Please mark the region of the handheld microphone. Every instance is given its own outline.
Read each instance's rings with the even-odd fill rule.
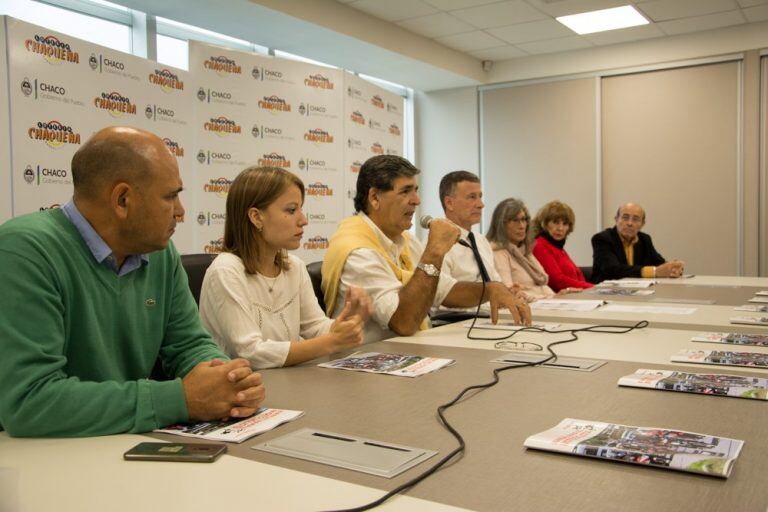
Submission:
[[[420,226],[424,229],[429,229],[430,224],[433,219],[433,217],[429,215],[425,215],[420,217],[420,221],[419,222]]]

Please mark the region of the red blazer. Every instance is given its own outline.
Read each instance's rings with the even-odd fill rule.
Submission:
[[[594,285],[586,281],[584,275],[571,259],[565,250],[557,247],[553,245],[543,237],[539,236],[535,240],[532,251],[549,276],[549,286],[556,292],[568,287],[577,288],[590,288]]]

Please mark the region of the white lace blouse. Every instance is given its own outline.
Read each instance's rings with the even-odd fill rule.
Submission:
[[[290,347],[290,342],[313,338],[329,332],[333,320],[327,318],[318,304],[305,264],[297,257],[289,255],[290,269],[282,271],[276,278],[267,278],[259,274],[252,275],[246,274],[241,258],[229,253],[221,253],[207,270],[202,287],[200,301],[200,313],[203,324],[215,340],[230,357],[241,357],[249,360],[254,368],[267,368],[284,366]]]

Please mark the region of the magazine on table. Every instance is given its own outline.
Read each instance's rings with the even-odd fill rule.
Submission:
[[[671,362],[682,362],[719,365],[768,368],[768,353],[748,352],[720,351],[718,350],[681,350],[679,353],[671,357]]]
[[[601,287],[626,288],[648,288],[656,284],[656,281],[651,279],[642,279],[638,280],[626,279],[619,280],[604,280],[596,286]]]
[[[233,419],[225,421],[215,421],[192,423],[183,423],[171,425],[153,431],[164,433],[209,440],[239,443],[254,436],[271,430],[280,425],[294,420],[303,415],[304,411],[286,410],[267,408],[261,408],[253,415],[244,419]]]
[[[638,369],[635,373],[620,378],[617,385],[624,386],[719,396],[735,397],[753,399],[768,400],[768,379],[756,377],[722,374],[691,373],[666,370]]]
[[[738,317],[732,317],[728,320],[733,324],[756,325],[768,325],[768,317],[737,316]]]
[[[648,428],[566,418],[553,428],[529,437],[524,441],[524,446],[535,449],[565,453],[582,456],[696,473],[727,478],[743,446],[743,441],[709,435],[662,428]]]
[[[618,287],[595,287],[587,293],[618,296],[648,296],[654,294],[655,290]]]
[[[733,309],[737,311],[760,312],[764,312],[762,313],[768,312],[768,304],[764,305],[752,304],[745,304],[747,305],[738,306]]]
[[[455,362],[451,359],[428,357],[413,355],[370,352],[364,353],[360,352],[352,354],[344,358],[320,364],[317,366],[328,368],[384,374],[407,377],[417,377],[438,370]]]
[[[691,338],[691,341],[730,344],[735,345],[768,346],[768,335],[758,334],[734,333],[701,333]]]

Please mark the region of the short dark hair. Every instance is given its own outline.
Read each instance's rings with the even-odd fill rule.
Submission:
[[[76,193],[86,197],[91,197],[103,186],[108,185],[117,180],[124,180],[132,183],[143,182],[151,177],[150,159],[145,148],[139,148],[133,139],[110,138],[95,138],[88,141],[73,155],[71,166],[74,189]]]
[[[412,177],[420,173],[419,169],[406,159],[395,155],[377,155],[366,160],[361,167],[356,184],[356,194],[354,200],[354,205],[356,212],[362,212],[368,214],[368,196],[371,188],[386,191],[393,190],[394,180],[399,177]]]
[[[439,196],[442,207],[445,211],[445,198],[450,195],[454,194],[456,186],[458,183],[466,181],[476,183],[480,183],[480,180],[478,176],[470,172],[463,170],[457,170],[444,175],[439,185]]]

